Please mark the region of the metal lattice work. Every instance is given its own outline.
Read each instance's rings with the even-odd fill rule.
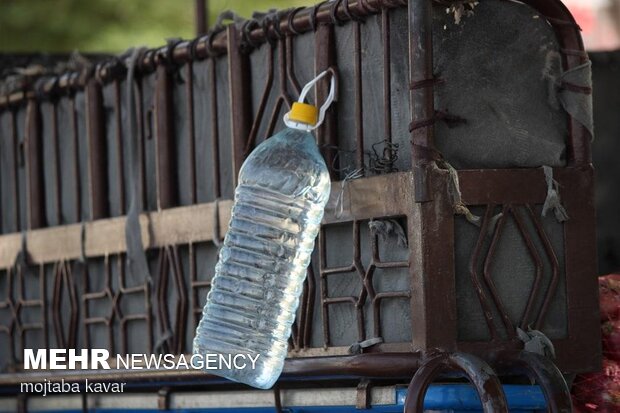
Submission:
[[[362,241],[361,230],[362,226],[368,227],[368,221],[353,221],[351,228],[352,250],[351,254],[352,258],[351,263],[343,266],[330,266],[327,254],[328,250],[344,253],[342,243],[339,248],[330,247],[328,241],[329,226],[323,227],[319,240],[319,245],[321,268],[321,297],[323,328],[323,346],[333,345],[330,330],[330,307],[341,305],[353,306],[355,317],[348,325],[356,326],[357,340],[361,342],[370,338],[377,338],[382,337],[381,305],[388,300],[403,299],[408,300],[411,296],[409,289],[398,291],[376,291],[375,283],[375,277],[380,277],[377,273],[400,268],[405,269],[409,267],[409,260],[395,261],[383,261],[380,256],[379,247],[379,234],[366,234],[364,241],[370,242],[370,254],[366,254],[367,248],[362,249]],[[349,278],[343,282],[350,284],[355,284],[357,288],[356,296],[332,296],[334,289],[328,287],[331,279],[351,274],[355,282]],[[407,314],[400,322],[410,319],[408,301],[406,305]],[[366,326],[368,318],[372,320],[372,328],[369,332]],[[390,239],[390,247],[397,248],[395,239]],[[366,265],[363,261],[367,261],[370,257],[370,261]]]

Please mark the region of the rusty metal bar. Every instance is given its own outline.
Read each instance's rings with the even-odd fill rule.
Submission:
[[[568,342],[573,345],[571,354],[578,354],[579,358],[568,355],[564,363],[577,363],[593,372],[599,368],[601,360],[601,330],[599,326],[598,287],[596,259],[596,215],[594,203],[594,171],[591,165],[575,169],[580,172],[572,177],[569,168],[554,170],[554,178],[559,182],[562,201],[565,207],[570,214],[570,219],[564,223],[565,273],[568,309],[569,331]]]
[[[139,206],[138,210],[142,211],[147,203],[147,196],[145,150],[145,145],[147,130],[147,116],[144,104],[143,84],[141,78],[135,79],[136,85],[136,110],[138,135],[134,139],[139,139],[138,148],[138,160],[139,166],[138,170],[139,174],[138,182],[139,190],[139,195],[137,199]]]
[[[232,25],[227,28],[228,67],[230,102],[232,110],[231,122],[232,140],[233,166],[233,186],[237,186],[237,179],[240,168],[246,154],[246,143],[250,134],[252,122],[250,67],[249,56],[241,52],[241,33]]]
[[[381,9],[401,7],[406,5],[406,0],[351,0],[345,4],[339,1],[334,14],[333,5],[328,2],[322,4],[315,10],[311,7],[296,12],[294,18],[289,21],[288,17],[285,13],[279,22],[279,29],[275,28],[273,23],[269,24],[264,31],[262,27],[257,27],[250,31],[248,39],[255,45],[259,45],[263,43],[277,35],[276,31],[285,35],[312,31],[316,28],[315,23],[319,27],[326,24],[333,24],[334,15],[338,22],[348,22],[352,16],[362,17],[379,13]],[[173,63],[183,63],[194,58],[203,59],[215,54],[219,55],[228,53],[228,30],[224,30],[201,37],[197,43],[193,54],[191,41],[184,41],[175,46],[170,55]],[[77,89],[85,86],[84,77],[81,72],[71,72],[49,80],[43,86],[41,90],[44,94],[49,94],[53,91],[61,91],[67,89]],[[144,55],[144,59],[138,66],[139,71],[148,72],[155,70],[156,66],[162,63],[162,54],[166,56],[166,47],[150,50]],[[21,104],[26,99],[37,95],[33,92],[27,91],[0,96],[0,108]],[[111,81],[115,74],[113,67],[117,62],[112,61],[98,65],[95,73],[97,78],[103,81]],[[292,30],[289,24],[293,26]]]
[[[488,364],[479,358],[463,353],[441,353],[424,360],[408,386],[404,409],[404,413],[424,413],[424,397],[429,386],[442,372],[455,371],[462,373],[474,386],[482,402],[483,412],[488,413],[508,413],[507,402],[499,378]]]
[[[190,194],[190,203],[194,205],[197,201],[196,170],[196,138],[194,116],[195,118],[194,102],[193,63],[189,61],[186,65],[186,91],[187,107],[188,147],[188,152],[189,170],[190,174],[189,178]]]
[[[56,211],[56,219],[57,225],[62,225],[62,187],[60,159],[59,133],[58,122],[58,102],[54,101],[51,105],[52,115],[51,113],[52,123],[51,127],[52,129],[52,142],[53,152],[52,161],[54,166],[53,171],[54,175],[53,179],[55,194],[54,200]]]
[[[535,277],[533,285],[529,295],[520,325],[520,328],[525,330],[535,322],[531,319],[535,304],[538,302],[538,297],[541,292],[541,285],[544,268],[544,264],[535,244],[527,228],[526,223],[515,205],[510,207],[515,222],[521,234],[526,246],[535,265]]]
[[[86,110],[87,146],[88,180],[88,188],[90,208],[90,219],[94,220],[103,218],[109,216],[108,197],[107,154],[105,132],[105,116],[103,110],[103,102],[101,86],[93,79],[88,82],[85,90]]]
[[[121,84],[120,80],[114,80],[114,102],[115,124],[115,145],[118,161],[116,165],[117,171],[117,185],[116,190],[119,195],[120,210],[122,214],[126,213],[125,186],[125,182],[124,178],[125,174],[124,166],[123,131],[122,107],[121,102],[122,97],[121,90]],[[136,139],[132,135],[131,139]]]
[[[541,329],[550,305],[554,296],[556,293],[560,275],[559,262],[550,240],[543,228],[540,218],[534,212],[530,205],[526,205],[529,217],[534,224],[538,235],[541,240],[550,263],[551,263],[552,277],[548,288],[545,294],[544,300],[538,316],[534,325],[534,329],[540,330]]]
[[[42,124],[40,109],[40,104],[32,98],[28,103],[26,115],[26,132],[24,141],[25,151],[26,180],[27,200],[27,229],[34,229],[46,226],[44,190],[43,154],[42,135]]]
[[[426,202],[432,199],[430,166],[434,163],[431,154],[434,149],[433,123],[434,113],[434,94],[431,80],[433,76],[432,16],[432,0],[409,0],[408,5],[409,21],[409,52],[410,94],[409,93],[412,126],[410,127],[412,142],[412,168],[415,178],[415,202]],[[424,126],[417,128],[413,128],[414,122],[424,122]],[[415,88],[415,84],[423,84],[427,87]]]
[[[90,326],[100,324],[106,327],[109,345],[107,347],[111,354],[115,354],[115,348],[113,326],[112,326],[116,313],[114,307],[114,295],[112,291],[110,260],[110,256],[104,256],[104,278],[103,289],[99,291],[90,291],[90,281],[89,272],[87,267],[83,274],[83,292],[80,297],[82,304],[82,308],[83,314],[82,321],[84,337],[86,348],[91,348],[90,333]],[[91,317],[89,305],[91,301],[100,301],[104,299],[108,300],[112,309],[108,313],[110,317]],[[96,344],[100,346],[101,342]]]
[[[337,114],[337,105],[333,104],[327,110],[323,124],[316,131],[316,136],[327,165],[329,169],[332,180],[338,179],[338,166],[335,162],[337,151],[338,139],[336,118]],[[336,45],[333,26],[329,25],[322,25],[317,28],[315,35],[315,72],[318,74],[325,70],[336,67]],[[315,102],[321,102],[328,97],[329,90],[329,86],[327,82],[320,82],[316,88]],[[336,74],[335,70],[332,75]]]
[[[384,121],[384,126],[385,138],[387,142],[392,142],[392,130],[391,79],[391,69],[390,65],[391,61],[390,25],[390,14],[388,9],[383,9],[381,13],[383,49],[383,81]]]
[[[255,144],[260,126],[264,115],[271,91],[274,77],[274,66],[273,62],[274,58],[274,48],[270,47],[268,50],[268,59],[267,73],[268,73],[258,107],[250,129],[248,137],[244,145],[244,156],[248,156]]]
[[[518,351],[514,352],[499,352],[493,357],[494,361],[494,366],[500,373],[517,374],[525,375],[536,382],[541,388],[545,397],[549,412],[554,413],[568,413],[572,412],[572,407],[570,391],[562,373],[554,364],[550,359],[535,353],[526,351]]]
[[[354,93],[355,99],[355,107],[356,151],[356,169],[364,169],[364,125],[363,102],[362,61],[362,55],[361,32],[360,22],[353,22],[354,46],[354,81],[355,89]]]
[[[75,95],[71,95],[70,98],[71,126],[71,132],[73,143],[73,154],[72,161],[76,179],[75,184],[75,201],[76,221],[78,222],[82,220],[82,186],[79,178],[80,174],[79,161],[79,132],[77,111],[76,108]]]
[[[210,69],[209,70],[211,101],[211,117],[212,153],[212,168],[214,187],[214,199],[219,199],[222,195],[220,169],[220,158],[219,147],[220,145],[218,105],[218,97],[216,61],[215,59],[210,59],[209,64]]]
[[[34,308],[39,307],[41,320],[38,322],[27,320],[20,315],[24,313],[18,310],[15,316],[16,322],[19,326],[16,335],[20,337],[21,349],[29,347],[26,342],[26,336],[28,331],[35,331],[40,330],[43,336],[44,343],[47,344],[46,313],[47,314],[45,288],[45,276],[42,264],[33,269],[18,265],[15,270],[18,278],[17,284],[18,296],[15,305],[16,309]],[[26,290],[25,274],[36,270],[38,273],[39,298],[28,297]]]
[[[374,337],[382,337],[381,318],[381,304],[383,300],[392,299],[411,299],[411,294],[410,290],[404,291],[375,292],[373,280],[375,269],[402,268],[409,268],[409,260],[405,261],[386,262],[381,260],[379,252],[379,247],[378,234],[374,234],[371,239],[372,249],[372,258],[371,263],[364,277],[364,284],[372,304],[373,314],[373,319]]]
[[[495,205],[491,204],[487,206],[480,229],[479,236],[470,260],[469,267],[469,273],[471,281],[479,300],[492,340],[497,340],[499,336],[494,322],[493,315],[489,301],[480,281],[479,272],[479,263],[482,257],[482,252],[489,230],[489,224],[492,218],[495,209]],[[507,318],[505,311],[499,310],[505,323]],[[494,239],[496,239],[500,229],[499,224],[498,228],[494,229]],[[491,288],[491,292],[495,299],[497,295]],[[502,219],[506,218],[504,213]]]
[[[11,154],[13,158],[12,183],[12,188],[14,204],[14,215],[15,229],[17,232],[26,228],[21,228],[21,209],[19,193],[19,161],[21,158],[19,150],[19,142],[17,122],[17,114],[15,110],[11,110],[10,119],[11,117],[11,136],[13,153]]]
[[[153,340],[152,306],[151,299],[151,284],[147,279],[143,284],[130,287],[126,287],[126,260],[119,254],[117,261],[118,273],[118,281],[119,285],[117,294],[119,298],[115,302],[117,313],[119,316],[119,333],[121,341],[123,354],[128,354],[127,327],[130,322],[142,321],[146,324],[147,335],[145,336],[147,352],[152,355],[154,349]],[[145,312],[140,314],[123,315],[121,318],[122,312],[120,308],[120,297],[131,294],[143,294],[145,301]]]
[[[156,157],[157,209],[160,210],[172,207],[177,205],[177,199],[176,182],[177,172],[175,156],[176,150],[176,146],[174,134],[174,117],[172,105],[172,81],[168,72],[168,67],[162,65],[157,67],[156,78],[155,103],[155,133],[156,143],[155,147]]]
[[[408,225],[408,237],[412,260],[410,271],[412,296],[417,297],[411,301],[412,329],[413,344],[415,348],[432,348],[436,347],[451,350],[456,347],[457,335],[457,321],[456,306],[454,248],[455,241],[454,212],[448,195],[449,173],[434,169],[429,188],[434,195],[433,202],[413,203],[410,207],[411,221]],[[417,172],[413,171],[414,179]]]

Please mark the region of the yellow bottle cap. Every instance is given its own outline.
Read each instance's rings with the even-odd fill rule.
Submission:
[[[314,126],[318,120],[318,109],[316,106],[304,103],[298,102],[294,102],[288,115],[290,120]]]

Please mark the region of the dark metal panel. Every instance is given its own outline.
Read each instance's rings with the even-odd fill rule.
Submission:
[[[216,77],[215,58],[193,62],[194,109],[195,139],[195,159],[196,195],[198,203],[211,202],[221,195],[219,143],[221,138],[219,132],[219,124],[229,122],[228,111],[218,112],[217,102],[221,95],[217,93],[220,89],[220,83]]]

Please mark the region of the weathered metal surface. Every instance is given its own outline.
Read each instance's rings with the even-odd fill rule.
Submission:
[[[84,252],[85,257],[99,257],[126,252],[124,231],[125,217],[118,217],[85,223],[82,230],[82,224],[77,224],[34,230],[27,233],[26,240],[30,262],[34,264],[47,264],[65,260],[79,259]],[[145,248],[154,248],[176,244],[211,241],[214,233],[213,227],[216,208],[214,203],[172,208],[156,212],[141,214],[142,237]],[[21,250],[22,241],[21,234],[0,235],[0,268],[7,269],[13,267],[17,255]],[[220,201],[217,209],[219,225],[222,232],[226,231],[230,217],[232,201]]]

